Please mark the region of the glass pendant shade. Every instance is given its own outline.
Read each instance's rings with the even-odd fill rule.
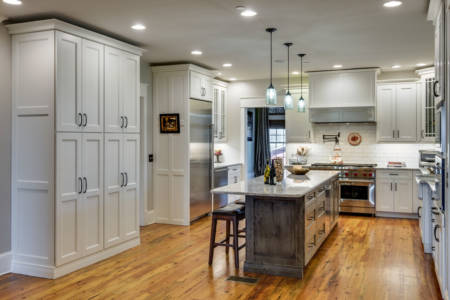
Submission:
[[[284,106],[285,110],[292,109],[294,108],[294,105],[292,96],[290,92],[289,91],[285,94],[284,101]]]
[[[305,112],[306,106],[304,98],[301,96],[298,101],[298,112]]]
[[[271,105],[276,105],[277,103],[277,93],[275,89],[272,84],[270,84],[266,91],[266,104]]]

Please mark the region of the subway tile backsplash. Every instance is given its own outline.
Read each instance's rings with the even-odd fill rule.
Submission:
[[[320,162],[330,162],[330,158],[334,153],[334,142],[323,143],[322,135],[327,134],[336,134],[340,131],[340,145],[342,149],[341,153],[343,158],[344,163],[376,163],[380,167],[385,167],[389,161],[401,161],[406,163],[408,168],[418,168],[419,156],[418,150],[423,149],[429,149],[436,148],[437,144],[399,143],[376,143],[376,124],[313,124],[313,139],[312,143],[288,143],[286,149],[287,159],[296,158],[296,150],[300,145],[309,148],[308,159],[308,164]],[[357,146],[352,146],[347,142],[348,135],[353,132],[358,132],[362,138],[361,144]]]

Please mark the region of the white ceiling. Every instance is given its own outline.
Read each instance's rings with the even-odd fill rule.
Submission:
[[[413,69],[418,62],[433,64],[433,25],[426,20],[428,0],[403,0],[403,6],[389,9],[383,7],[383,0],[199,0],[80,0],[73,1],[55,0],[23,0],[23,6],[11,6],[0,2],[0,14],[12,19],[40,16],[59,16],[136,43],[146,49],[143,59],[152,63],[179,61],[193,61],[224,72],[222,78],[252,79],[268,77],[269,57],[269,37],[264,28],[270,26],[278,27],[278,31],[274,35],[274,59],[280,59],[285,62],[274,64],[275,77],[286,76],[286,49],[282,44],[289,41],[294,43],[291,53],[292,69],[297,69],[296,53],[302,52],[307,53],[305,70],[330,69],[333,64],[342,64],[344,68],[367,67],[380,67],[384,70],[391,70],[391,65],[398,64],[404,69]],[[244,19],[235,8],[239,3],[258,11],[258,16]],[[129,28],[136,21],[146,25],[147,29],[140,33]],[[199,58],[190,54],[192,49],[200,49],[204,53]],[[225,62],[231,62],[234,67],[224,70],[221,65]]]

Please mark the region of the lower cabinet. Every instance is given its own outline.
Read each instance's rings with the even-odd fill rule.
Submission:
[[[103,133],[57,133],[57,147],[56,206],[56,265],[60,265],[99,251],[103,249]]]
[[[377,212],[409,213],[415,213],[413,206],[413,178],[411,170],[381,170],[377,171],[376,192],[376,208]]]
[[[445,247],[446,243],[445,232],[444,227],[445,229],[444,219],[445,221],[445,215],[437,209],[432,211],[432,228],[433,232],[432,241],[432,253],[434,264],[435,273],[439,283],[441,290],[442,294],[446,293],[445,292],[445,286],[448,274],[446,272],[446,264],[445,255],[446,251]]]
[[[120,243],[135,237],[139,236],[139,193],[138,189],[139,175],[139,134],[105,134],[105,159],[108,163],[105,166],[105,230],[104,239],[105,247],[109,247]]]

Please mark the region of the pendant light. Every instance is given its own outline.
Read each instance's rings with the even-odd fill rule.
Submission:
[[[293,43],[288,42],[284,44],[287,48],[287,72],[288,76],[287,80],[288,86],[287,91],[284,98],[284,106],[285,110],[293,109],[294,107],[293,99],[291,94],[290,91],[290,52],[289,50]]]
[[[298,54],[298,55],[300,58],[300,89],[301,93],[300,97],[298,101],[298,108],[297,106],[298,112],[304,113],[306,109],[306,105],[305,101],[303,97],[303,56],[304,58],[305,54]]]
[[[274,28],[267,28],[266,31],[270,33],[270,84],[266,91],[266,104],[269,105],[276,105],[277,103],[277,96],[275,88],[273,87],[272,76],[272,34],[278,29]]]

